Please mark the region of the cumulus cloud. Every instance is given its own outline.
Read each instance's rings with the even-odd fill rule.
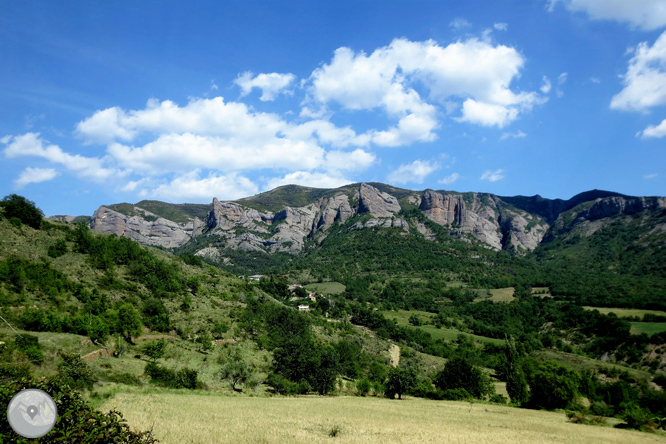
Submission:
[[[660,124],[655,126],[651,125],[641,132],[636,135],[642,136],[644,138],[661,138],[666,136],[666,118]]]
[[[279,186],[293,184],[310,187],[321,188],[335,188],[352,183],[353,182],[336,173],[313,172],[305,171],[295,171],[297,172],[289,173],[282,177],[272,178],[267,180],[265,189],[269,190]]]
[[[59,173],[54,169],[37,168],[27,167],[21,172],[19,176],[14,182],[16,188],[20,189],[31,183],[38,183],[48,181],[53,179],[58,176]]]
[[[459,179],[460,175],[457,173],[452,173],[451,175],[447,176],[437,182],[442,184],[449,185],[453,183]]]
[[[635,51],[634,55],[629,62],[626,74],[622,76],[624,89],[612,98],[610,105],[611,109],[645,112],[653,107],[666,104],[666,31],[658,37],[651,48],[647,42],[640,43]]]
[[[428,175],[440,168],[438,163],[429,161],[415,160],[414,162],[407,164],[402,164],[388,175],[389,182],[398,184],[415,183],[421,184]]]
[[[252,72],[248,71],[238,76],[235,82],[241,89],[241,97],[248,95],[254,87],[262,90],[261,101],[273,101],[280,93],[287,94],[293,94],[287,89],[294,81],[297,77],[290,73],[286,74],[274,73],[261,73],[254,77]]]
[[[481,175],[480,180],[487,180],[491,182],[495,182],[501,180],[505,178],[504,171],[503,169],[498,169],[494,171],[488,170],[487,170]]]
[[[385,145],[406,144],[412,141],[431,141],[437,137],[433,132],[437,127],[436,108],[422,97],[413,87],[417,82],[428,90],[430,102],[437,102],[452,110],[456,108],[455,100],[464,99],[460,120],[487,126],[504,126],[517,118],[519,114],[546,100],[535,92],[515,92],[510,89],[511,82],[518,77],[525,60],[516,49],[501,45],[494,45],[488,40],[473,38],[443,46],[432,40],[415,42],[403,38],[393,40],[389,46],[378,48],[369,55],[343,47],[336,50],[331,62],[315,70],[310,79],[308,111],[313,103],[326,104],[334,102],[349,110],[363,110],[382,109],[389,115],[400,119],[399,124],[388,130],[379,132],[372,142]],[[404,132],[410,132],[408,136],[396,137]]]
[[[508,24],[504,22],[500,22],[502,23],[495,23],[493,26],[495,30],[503,31],[507,31],[508,29]]]
[[[662,0],[548,0],[548,10],[552,12],[557,3],[562,3],[566,9],[572,12],[585,12],[592,20],[609,20],[623,23],[627,23],[632,27],[648,31],[657,29],[666,26],[666,3]]]
[[[540,91],[544,94],[548,94],[550,91],[552,87],[552,85],[550,81],[547,76],[544,75],[543,78],[543,83],[540,89]]]
[[[166,199],[172,201],[183,201],[187,199],[196,199],[200,200],[209,199],[213,197],[219,197],[223,199],[236,199],[258,193],[258,187],[247,178],[234,173],[224,175],[210,174],[206,177],[200,178],[200,170],[194,170],[192,172],[179,176],[167,183],[158,186],[152,189],[143,189],[139,194],[140,196]]]
[[[23,135],[6,137],[2,139],[7,146],[4,151],[5,156],[9,158],[14,158],[26,156],[40,157],[54,163],[62,165],[67,169],[74,172],[79,176],[100,182],[106,180],[110,177],[116,176],[123,173],[117,170],[103,166],[103,160],[98,158],[92,158],[79,155],[73,155],[65,152],[57,145],[46,145],[40,137],[40,133],[27,133]]]

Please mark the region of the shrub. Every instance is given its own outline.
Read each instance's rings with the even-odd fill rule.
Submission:
[[[68,249],[66,243],[64,239],[57,240],[54,245],[49,246],[47,252],[48,256],[55,258],[59,257],[67,253]]]
[[[174,388],[181,388],[194,389],[202,387],[203,384],[198,380],[198,371],[186,368],[176,371],[161,366],[153,362],[146,363],[145,372],[151,379],[151,382],[165,387]]]
[[[452,389],[447,389],[442,392],[442,398],[448,400],[459,401],[468,400],[473,398],[473,396],[463,388],[456,388]]]
[[[152,341],[145,344],[141,349],[142,353],[151,359],[155,362],[158,359],[162,358],[165,353],[167,344],[164,339],[161,339],[157,341]]]
[[[60,356],[62,360],[58,367],[58,371],[57,380],[64,384],[65,384],[74,389],[91,389],[97,380],[97,378],[90,367],[83,361],[79,355],[61,352]]]
[[[36,365],[42,365],[44,357],[38,341],[38,337],[30,335],[25,334],[17,337],[15,339],[16,348],[24,352],[32,363]]]
[[[371,384],[369,380],[365,378],[364,378],[356,382],[356,384],[357,394],[361,396],[366,396],[369,392],[371,388]]]
[[[27,225],[35,229],[39,229],[41,225],[44,216],[41,210],[36,207],[35,203],[25,198],[25,197],[14,194],[7,195],[0,201],[0,205],[3,209],[4,216],[14,224],[13,219],[17,219],[22,223]]]
[[[151,444],[159,442],[153,437],[152,431],[140,432],[134,431],[127,425],[120,412],[112,410],[107,413],[102,413],[90,407],[79,394],[60,381],[52,380],[33,380],[28,377],[0,384],[0,404],[8,405],[13,395],[21,390],[28,388],[39,389],[49,393],[55,402],[58,413],[58,421],[53,429],[41,442],[75,442],[85,444],[120,442],[130,444]],[[0,442],[10,442],[18,444],[28,444],[34,440],[21,438],[10,427],[8,421],[0,421]]]
[[[265,382],[271,387],[275,393],[283,395],[294,394],[298,392],[297,384],[293,383],[283,376],[275,373],[270,372]]]

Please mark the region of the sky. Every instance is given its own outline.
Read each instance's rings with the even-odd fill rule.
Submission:
[[[328,189],[356,182],[384,182],[401,188],[486,192],[504,196],[521,195],[566,199],[586,190],[601,189],[639,196],[666,195],[666,0],[373,1],[157,1],[69,2],[0,0],[0,191],[3,197],[14,192],[32,200],[47,214],[91,215],[100,205],[153,199],[176,203],[203,203],[247,197],[288,183]]]

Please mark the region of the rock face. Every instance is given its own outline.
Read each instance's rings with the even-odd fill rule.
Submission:
[[[204,226],[203,222],[195,217],[185,224],[181,224],[165,219],[138,207],[134,207],[135,211],[141,215],[128,216],[102,205],[93,215],[90,224],[91,228],[97,231],[115,234],[119,236],[127,237],[141,243],[168,248],[173,248],[183,245],[193,237],[201,233]]]
[[[299,187],[290,188],[292,206],[286,205],[275,212],[265,210],[265,205],[253,204],[252,198],[245,199],[242,203],[213,200],[205,222],[196,217],[180,215],[179,222],[167,219],[135,205],[123,204],[115,206],[119,211],[103,206],[98,209],[91,220],[91,227],[96,230],[128,237],[143,243],[171,248],[181,246],[197,236],[215,237],[215,244],[242,251],[268,253],[285,252],[295,254],[331,235],[347,231],[374,228],[397,229],[404,235],[423,236],[426,240],[437,241],[438,232],[432,224],[398,216],[402,202],[409,208],[419,208],[428,220],[446,228],[445,232],[466,241],[473,237],[492,249],[520,252],[533,250],[541,243],[571,232],[588,236],[617,216],[627,216],[646,211],[666,209],[666,197],[632,197],[596,190],[580,194],[567,201],[545,199],[539,196],[501,197],[483,193],[461,193],[432,191],[410,192],[378,184],[372,185],[362,183],[320,193],[309,199],[298,197]],[[204,242],[196,254],[221,261],[228,262],[216,247],[209,246],[210,242]],[[364,217],[344,228],[336,228],[359,216]],[[292,203],[304,201],[309,203],[298,207]],[[206,214],[204,206],[195,214]],[[401,196],[401,202],[390,192]],[[167,216],[171,213],[156,209]]]
[[[392,195],[380,191],[374,187],[364,183],[362,183],[359,192],[360,197],[359,206],[359,213],[369,213],[375,216],[382,217],[389,217],[400,211],[400,206],[397,199]]]

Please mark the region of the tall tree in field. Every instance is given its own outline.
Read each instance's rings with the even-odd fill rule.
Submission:
[[[506,364],[505,368],[507,383],[506,388],[512,402],[520,405],[528,400],[529,395],[527,381],[522,366],[522,360],[520,355],[516,348],[513,338],[509,336],[506,339]]]
[[[118,308],[118,317],[116,325],[116,329],[119,334],[121,334],[126,341],[131,344],[132,342],[132,336],[138,336],[141,332],[142,325],[138,311],[129,303],[125,303]]]

